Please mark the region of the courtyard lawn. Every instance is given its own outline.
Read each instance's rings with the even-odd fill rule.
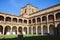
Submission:
[[[7,38],[16,38],[18,36],[16,35],[6,35],[4,36],[0,36],[0,39]]]
[[[32,36],[30,37],[24,37],[24,40],[60,40],[60,36]]]
[[[15,38],[19,36],[17,35],[6,35],[4,36],[0,36],[0,39],[5,38]],[[35,36],[39,36],[41,35],[31,34],[26,34],[28,35],[23,35],[23,37],[30,37]]]
[[[19,36],[18,35],[14,35],[6,36],[0,36],[0,40],[60,40],[60,36],[59,35],[57,36],[46,36],[38,35],[32,34],[34,35],[30,34],[32,35],[29,34],[28,35],[24,35],[22,39],[17,37]]]
[[[24,35],[23,37],[27,37],[38,36],[43,36],[41,35],[40,35],[36,34],[38,35],[34,34],[26,34],[28,35]]]

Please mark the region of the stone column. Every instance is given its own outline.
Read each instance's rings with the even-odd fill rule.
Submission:
[[[17,23],[19,23],[19,19],[17,19]]]
[[[55,13],[54,16],[54,25],[56,25],[56,18]],[[57,27],[58,26],[56,26],[56,27]]]
[[[50,25],[47,25],[48,33],[49,34],[50,33],[49,26]]]
[[[12,26],[11,28],[11,32],[10,30],[12,36]]]
[[[41,17],[41,25],[42,23],[42,15]]]
[[[24,19],[22,19],[22,24],[24,24]]]
[[[47,25],[48,23],[48,15],[46,15],[47,17]]]
[[[31,34],[33,34],[33,25],[31,28]]]
[[[37,32],[37,24],[36,26],[36,34],[39,34]],[[35,18],[36,22],[36,25],[37,23],[37,18]]]
[[[6,17],[4,17],[4,23],[7,22],[5,21]]]
[[[57,27],[56,24],[56,16],[55,15],[57,14],[54,14],[54,26]]]
[[[27,27],[27,34],[29,34],[29,27]]]
[[[4,36],[4,32],[5,28],[3,26],[3,34]]]
[[[41,35],[43,35],[43,31],[42,20],[42,15],[41,17]]]
[[[33,26],[31,26],[31,34],[33,34]],[[32,21],[33,22],[31,18],[31,23],[32,24],[33,24]]]
[[[36,22],[37,25],[37,18],[35,18]]]
[[[11,18],[11,23],[13,23],[13,18]]]
[[[18,31],[18,26],[17,29],[17,36],[19,34]]]
[[[43,26],[41,24],[41,35],[43,35]]]
[[[57,35],[58,35],[57,29],[56,20],[57,22],[56,18],[56,14],[54,12],[54,21],[55,31],[54,31],[56,36]]]
[[[54,13],[54,21],[56,21],[56,17]]]
[[[37,29],[37,24],[36,27],[36,34],[38,34]]]
[[[46,15],[47,17],[47,25],[48,35],[49,33],[49,26],[48,21],[49,23],[48,19],[48,15]]]
[[[31,24],[33,24],[32,18],[31,20]]]
[[[27,24],[29,25],[29,20],[27,20]]]

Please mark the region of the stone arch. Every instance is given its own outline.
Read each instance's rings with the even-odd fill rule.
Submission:
[[[60,22],[57,26],[57,34],[60,35]]]
[[[19,19],[19,22],[22,23],[22,19]]]
[[[22,34],[22,28],[21,25],[18,29],[19,34]]]
[[[41,22],[41,20],[39,16],[37,19],[37,22]]]
[[[6,26],[5,28],[4,35],[10,35],[11,33],[11,27],[10,26]]]
[[[5,21],[11,22],[11,17],[6,17]]]
[[[50,30],[49,34],[51,35],[54,35],[55,33],[55,26],[51,24],[49,26],[49,32]]]
[[[43,33],[45,36],[48,32],[47,27],[45,24],[43,27]]]
[[[56,14],[56,19],[60,19],[60,12],[59,12],[57,13]]]
[[[54,20],[54,15],[48,15],[48,20]]]
[[[13,22],[17,22],[17,18],[13,18]]]
[[[33,27],[33,34],[36,34],[36,27]]]
[[[39,26],[38,25],[37,30],[38,34],[41,34],[41,27]]]
[[[16,35],[17,33],[17,28],[18,27],[14,26],[13,25],[12,30],[13,35]]]
[[[42,19],[42,21],[47,21],[47,17],[45,16],[43,16]]]
[[[4,16],[1,16],[0,14],[0,21],[4,21]]]
[[[27,34],[27,27],[24,27],[24,34]]]
[[[0,35],[3,34],[3,27],[4,26],[0,25]]]

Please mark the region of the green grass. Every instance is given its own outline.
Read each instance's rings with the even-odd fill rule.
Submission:
[[[38,35],[34,34],[26,34],[28,35],[24,35],[23,37],[27,37],[38,36],[43,36],[41,35],[40,35],[36,34]]]
[[[0,36],[0,39],[5,38],[15,38],[19,36],[17,35],[6,35],[4,36]],[[39,36],[41,35],[31,34],[26,34],[28,35],[23,35],[23,37],[30,37],[35,36]]]
[[[18,36],[16,35],[6,35],[4,36],[0,36],[0,39],[7,38],[16,38]]]
[[[55,36],[46,36],[38,35],[32,34],[34,35],[30,34],[32,35],[28,34],[26,35],[24,35],[22,39],[17,37],[19,36],[18,35],[14,35],[6,36],[8,35],[4,36],[0,36],[0,40],[60,40],[60,36],[59,35]]]

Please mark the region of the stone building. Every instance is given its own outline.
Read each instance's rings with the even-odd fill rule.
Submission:
[[[56,34],[60,35],[60,4],[55,5],[44,9],[42,10],[38,10],[38,8],[33,6],[29,4],[25,5],[27,6],[22,7],[20,12],[21,12],[19,16],[5,13],[1,12],[0,13],[0,35],[10,35],[23,34],[38,34],[45,35],[49,34],[52,35],[56,35]]]

